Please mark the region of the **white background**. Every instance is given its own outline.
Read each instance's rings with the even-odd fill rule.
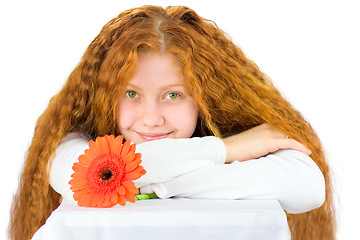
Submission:
[[[36,120],[46,107],[51,97],[58,92],[72,70],[79,61],[86,48],[105,23],[120,12],[129,8],[149,4],[165,6],[172,5],[186,5],[194,9],[202,17],[213,20],[224,30],[232,36],[233,40],[241,47],[248,57],[256,62],[262,71],[267,73],[287,99],[309,120],[317,132],[325,148],[328,160],[334,172],[336,196],[340,203],[338,207],[339,221],[338,239],[354,239],[358,234],[358,220],[360,209],[357,198],[360,180],[359,174],[360,122],[359,106],[360,98],[359,58],[360,54],[360,8],[356,1],[239,1],[107,1],[33,1],[0,0],[0,102],[1,106],[0,169],[1,196],[0,213],[0,239],[5,239],[5,231],[9,218],[9,210],[13,195],[16,191],[19,174],[24,160],[24,154],[31,141]]]

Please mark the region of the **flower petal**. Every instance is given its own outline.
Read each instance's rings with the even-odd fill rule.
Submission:
[[[108,143],[110,152],[113,152],[114,150],[114,145],[115,137],[112,135],[105,135],[104,137],[107,142]]]
[[[116,191],[111,191],[113,192],[109,192],[110,196],[110,204],[111,202],[110,207],[111,207],[117,204],[118,200],[118,195]]]
[[[83,184],[85,185],[81,185],[77,183],[76,185],[74,182],[70,188],[73,192],[77,192],[82,190],[86,190],[87,189],[87,185]]]
[[[103,196],[104,195],[102,195],[98,193],[96,194],[99,196],[99,200],[96,205],[96,207],[100,207],[99,208],[103,207],[104,200],[105,200]]]
[[[129,164],[130,163],[134,160],[135,154],[134,152],[129,151],[125,156],[123,159],[123,161],[125,164]]]
[[[73,198],[77,201],[79,206],[100,207],[111,207],[118,203],[125,206],[127,199],[130,203],[135,201],[135,196],[139,191],[131,180],[139,179],[146,171],[139,164],[142,162],[140,153],[135,153],[136,145],[129,140],[123,144],[123,136],[120,135],[115,138],[113,135],[106,135],[103,137],[97,137],[95,141],[89,141],[89,149],[85,150],[83,155],[79,157],[78,162],[74,163],[73,168],[74,172],[71,176],[72,178],[69,182],[71,190],[74,192]],[[106,181],[99,176],[105,168],[117,173],[111,181]]]
[[[126,204],[126,200],[124,195],[118,195],[118,203],[122,206],[124,206]]]
[[[97,193],[96,192],[90,202],[90,207],[101,207],[101,203],[102,203],[103,196]]]
[[[129,194],[135,194],[133,195],[139,194],[139,190],[135,187],[136,188],[128,189],[127,192]]]
[[[135,180],[141,177],[141,175],[139,173],[135,172],[129,172],[131,173],[127,173],[125,176],[125,179],[128,180]]]
[[[129,151],[130,147],[130,141],[128,140],[123,144],[120,156],[123,160]]]
[[[78,172],[78,171],[86,173],[88,169],[88,167],[82,162],[76,162],[75,164],[74,162],[72,169],[75,171],[73,172]],[[82,156],[83,156],[85,155],[81,155],[79,158]]]
[[[85,164],[89,166],[90,166],[91,162],[94,161],[95,157],[96,159],[96,156],[90,149],[86,149],[84,152],[84,154],[87,158],[90,163],[89,164]]]
[[[114,154],[120,157],[121,152],[122,148],[123,140],[123,136],[121,135],[120,135],[115,138],[114,147],[113,145],[114,149],[112,151]]]
[[[139,194],[139,192],[138,188],[134,187],[135,188],[127,189],[127,193],[134,194],[134,195]]]
[[[98,156],[102,154],[101,150],[99,149],[98,148],[96,143],[92,140],[90,140],[89,143],[89,149],[93,154],[94,156]]]
[[[86,171],[76,171],[70,176],[75,179],[77,180],[75,181],[80,181],[82,180],[87,181],[88,179],[88,172]]]
[[[111,205],[111,200],[110,202],[111,198],[110,194],[106,193],[104,195],[104,201],[102,205],[102,207],[110,207]]]
[[[126,193],[125,196],[126,199],[130,202],[134,203],[136,199],[134,194]]]
[[[139,165],[138,167],[133,170],[133,172],[137,172],[141,174],[142,175],[144,175],[146,173],[145,169],[141,166]]]
[[[132,171],[141,163],[141,159],[137,159],[125,165],[125,173],[131,172]]]
[[[109,153],[110,151],[109,145],[108,144],[105,138],[103,137],[97,137],[95,143],[96,143],[98,148],[101,152],[102,153]]]
[[[134,160],[139,159],[141,160],[141,155],[142,157],[141,153],[135,153],[135,155]]]
[[[132,172],[128,173],[126,173],[126,175],[129,174],[137,174],[139,175],[138,179],[139,178],[146,173],[146,172],[142,166],[137,166]]]
[[[124,181],[123,184],[125,187],[127,192],[130,192],[134,194],[138,194],[138,190],[135,185],[132,181]]]
[[[136,150],[136,144],[131,144],[130,146],[130,150],[129,151],[135,152]]]
[[[125,193],[125,187],[122,185],[120,185],[117,189],[117,193],[121,195],[124,195]]]
[[[75,192],[73,196],[76,201],[78,201],[78,205],[81,206],[88,206],[89,203],[92,198],[94,192],[86,190],[83,190]]]

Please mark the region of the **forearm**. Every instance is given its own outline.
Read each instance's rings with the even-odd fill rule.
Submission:
[[[142,154],[142,164],[147,173],[139,179],[134,181],[137,187],[142,187],[154,183],[164,182],[172,179],[177,176],[199,169],[217,164],[224,164],[226,156],[226,151],[222,140],[214,137],[206,137],[202,138],[180,139],[165,139],[138,144],[135,151]],[[57,149],[51,167],[50,174],[50,183],[53,188],[66,199],[72,200],[73,193],[70,189],[69,181],[73,172],[72,167],[74,163],[78,161],[78,157],[83,154],[85,149],[87,149],[90,138],[78,133],[71,133],[63,140]]]
[[[155,192],[159,197],[164,198],[175,196],[179,197],[200,198],[233,199],[278,199],[284,210],[290,213],[299,213],[309,211],[320,206],[323,203],[325,195],[325,187],[323,175],[311,158],[304,154],[293,150],[282,150],[258,159],[242,162],[235,162],[231,164],[217,165],[211,166],[177,177],[170,181],[141,188],[141,192]]]
[[[88,147],[89,138],[83,135],[76,133],[69,133],[62,141],[57,149],[53,159],[49,166],[50,167],[49,176],[50,184],[53,188],[58,193],[68,200],[73,200],[73,193],[70,187],[69,181],[71,180],[71,176],[73,172],[72,168],[74,163],[78,161],[78,157],[83,154]]]
[[[136,151],[141,153],[143,162],[141,164],[147,172],[146,174],[139,179],[134,181],[137,187],[145,186],[154,183],[164,182],[172,179],[175,177],[206,167],[220,164],[224,164],[226,156],[226,150],[222,140],[214,137],[204,137],[202,138],[172,139],[165,139],[138,144]]]

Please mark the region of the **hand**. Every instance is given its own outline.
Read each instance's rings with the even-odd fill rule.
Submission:
[[[299,142],[293,139],[288,138],[282,133],[278,130],[269,124],[265,123],[241,133],[227,138],[223,138],[227,152],[226,163],[231,163],[235,161],[245,161],[258,158],[272,152],[282,149],[290,149],[297,150],[306,154],[310,156],[311,151]]]

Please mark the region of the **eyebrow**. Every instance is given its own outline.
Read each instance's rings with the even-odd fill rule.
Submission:
[[[171,84],[163,86],[160,88],[163,89],[170,87],[184,87],[184,85],[182,84]],[[139,89],[141,88],[133,84],[129,83],[128,82],[128,87],[135,88],[135,89]]]

